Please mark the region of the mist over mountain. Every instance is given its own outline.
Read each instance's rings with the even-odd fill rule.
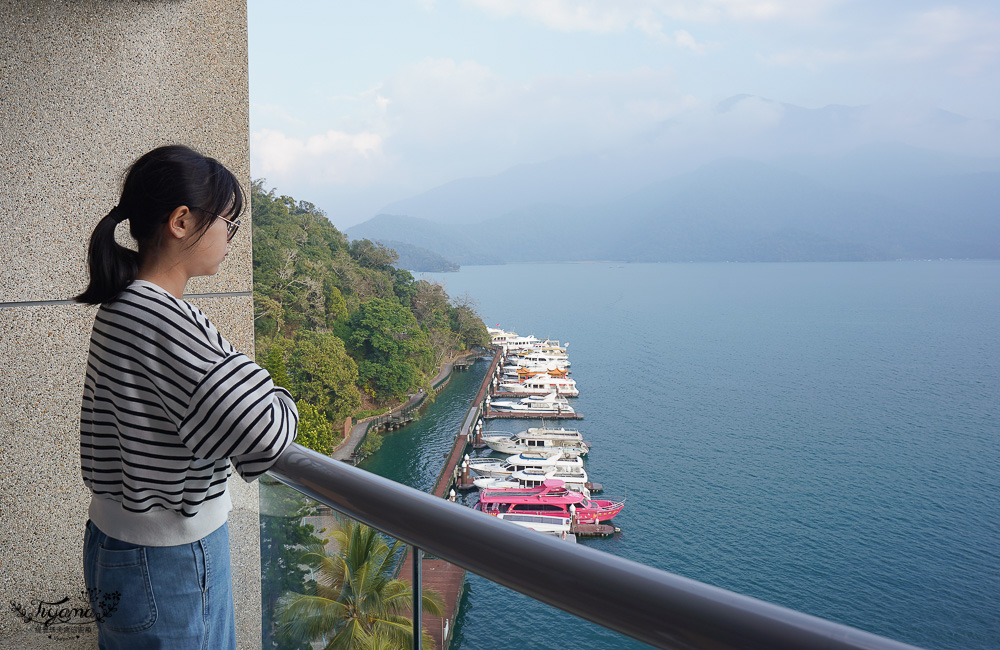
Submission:
[[[350,237],[400,241],[423,247],[459,264],[610,259],[628,261],[821,261],[917,258],[1000,258],[1000,158],[971,156],[926,146],[972,137],[995,140],[999,131],[995,123],[976,122],[941,110],[905,126],[884,124],[866,107],[829,106],[821,109],[807,109],[744,95],[721,102],[711,114],[667,120],[639,139],[596,154],[561,158],[512,168],[493,177],[460,179],[387,206],[380,216],[346,230]]]

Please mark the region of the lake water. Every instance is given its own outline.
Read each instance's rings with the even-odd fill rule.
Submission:
[[[625,510],[614,521],[623,531],[613,538],[582,543],[681,575],[920,646],[938,649],[1000,648],[1000,262],[899,262],[820,264],[547,264],[465,267],[456,274],[417,274],[443,283],[452,297],[470,294],[487,324],[569,342],[573,373],[582,394],[572,405],[586,417],[577,425],[594,447],[587,461],[592,480],[605,484],[605,496],[628,496]],[[452,648],[636,648],[644,646],[470,575]],[[433,482],[484,370],[480,363],[473,372],[458,374],[421,421],[387,437],[382,451],[365,467],[427,490]],[[495,421],[492,430],[519,430],[518,422]]]

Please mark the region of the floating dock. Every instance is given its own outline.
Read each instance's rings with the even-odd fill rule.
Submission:
[[[571,526],[570,532],[580,537],[605,537],[610,536],[621,530],[612,525],[608,524],[574,523]]]

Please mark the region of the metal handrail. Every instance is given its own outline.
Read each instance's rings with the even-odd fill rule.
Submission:
[[[657,647],[675,649],[739,649],[914,650],[912,646],[715,587],[580,545],[575,545],[531,531],[384,478],[293,444],[278,460],[269,473],[288,486],[348,516],[458,566],[552,606]]]

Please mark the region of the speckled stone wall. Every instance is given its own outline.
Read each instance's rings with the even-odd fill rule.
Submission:
[[[80,556],[89,495],[79,477],[78,419],[89,332],[96,309],[64,302],[86,285],[86,244],[93,226],[116,203],[122,171],[138,156],[157,145],[181,142],[218,158],[249,183],[246,0],[0,0],[0,256],[0,548],[0,648],[96,648],[95,630],[37,626],[39,604],[68,599],[61,607],[80,605],[83,582]],[[230,484],[235,505],[230,521],[239,648],[260,648],[260,587],[257,488],[234,477]],[[187,291],[212,296],[192,298],[240,350],[253,352],[250,227],[242,228],[219,275],[193,280]]]

